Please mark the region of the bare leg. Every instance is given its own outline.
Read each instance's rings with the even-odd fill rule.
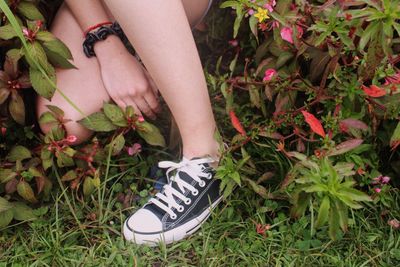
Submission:
[[[74,64],[78,69],[57,69],[57,87],[64,93],[87,115],[100,110],[104,101],[109,101],[109,96],[102,82],[98,61],[94,58],[89,59],[82,53],[82,38],[83,32],[67,6],[63,5],[58,12],[51,29],[52,33],[63,41],[69,48],[74,58]],[[51,101],[38,96],[37,105],[37,113],[39,116],[47,110],[46,105],[54,105],[59,107],[64,110],[66,119],[73,120],[65,124],[68,134],[75,135],[78,139],[77,143],[83,142],[91,137],[91,132],[75,121],[82,119],[83,116],[70,105],[60,94],[56,92]],[[41,125],[43,132],[47,133],[50,129],[50,125]]]
[[[121,0],[117,1],[105,0],[106,5],[123,28],[126,34],[140,55],[146,67],[154,80],[172,112],[177,122],[183,141],[183,155],[189,158],[206,155],[217,156],[218,146],[214,138],[215,127],[216,127],[203,70],[182,1],[178,0],[151,0],[141,1]],[[197,1],[198,5],[207,5],[208,0]]]

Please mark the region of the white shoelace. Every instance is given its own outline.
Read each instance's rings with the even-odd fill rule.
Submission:
[[[172,208],[175,208],[179,212],[183,212],[184,206],[177,203],[176,198],[182,200],[187,206],[192,200],[184,195],[187,188],[193,195],[197,195],[200,192],[193,186],[180,178],[179,173],[183,172],[189,175],[194,180],[199,183],[199,187],[204,187],[206,183],[201,178],[212,179],[212,174],[206,170],[200,165],[203,164],[215,162],[212,158],[204,158],[191,160],[184,158],[180,163],[168,161],[159,162],[159,167],[168,169],[166,173],[168,182],[163,188],[163,190],[155,195],[148,203],[152,203],[154,204],[169,214],[172,219],[176,219],[177,215],[173,212]],[[180,191],[179,191],[171,186],[174,181],[177,185]],[[176,169],[176,174],[170,177],[169,174]],[[166,205],[159,200],[161,200],[167,204]]]

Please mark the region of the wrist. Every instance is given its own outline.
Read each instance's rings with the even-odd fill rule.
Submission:
[[[93,49],[100,63],[104,61],[105,62],[109,61],[109,60],[114,58],[119,55],[125,54],[127,52],[125,46],[117,35],[110,35],[104,40],[95,43]]]

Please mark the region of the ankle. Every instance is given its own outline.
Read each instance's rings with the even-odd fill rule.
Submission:
[[[219,146],[217,142],[213,143],[213,144],[207,147],[203,146],[201,148],[198,144],[195,146],[184,146],[183,151],[183,156],[189,159],[190,159],[198,157],[204,158],[202,157],[210,157],[215,160],[216,164],[217,165],[221,156],[221,154],[219,150]]]

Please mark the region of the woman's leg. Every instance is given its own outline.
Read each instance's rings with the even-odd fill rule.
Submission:
[[[214,136],[216,126],[212,111],[206,83],[202,67],[189,22],[190,16],[185,14],[185,9],[196,10],[201,16],[208,6],[209,0],[151,0],[141,1],[121,0],[117,1],[109,0],[103,0],[109,9],[123,28],[125,33],[137,51],[154,80],[172,112],[178,125],[183,141],[183,154],[188,158],[209,155],[216,157],[218,153],[218,146]]]
[[[99,66],[96,58],[89,59],[83,54],[82,47],[82,38],[83,32],[69,9],[66,5],[62,5],[54,21],[51,29],[52,33],[64,42],[70,49],[74,59],[73,63],[78,69],[57,69],[57,87],[77,105],[83,112],[86,116],[100,110],[104,101],[108,101],[110,99],[101,79]],[[51,101],[38,96],[37,105],[37,114],[40,116],[43,112],[47,111],[46,105],[54,105],[60,107],[65,113],[65,118],[73,121],[65,124],[68,134],[77,136],[77,143],[83,142],[91,137],[91,132],[75,121],[81,120],[83,116],[68,103],[60,94],[56,92]],[[41,125],[43,132],[47,133],[50,129],[50,125]]]

